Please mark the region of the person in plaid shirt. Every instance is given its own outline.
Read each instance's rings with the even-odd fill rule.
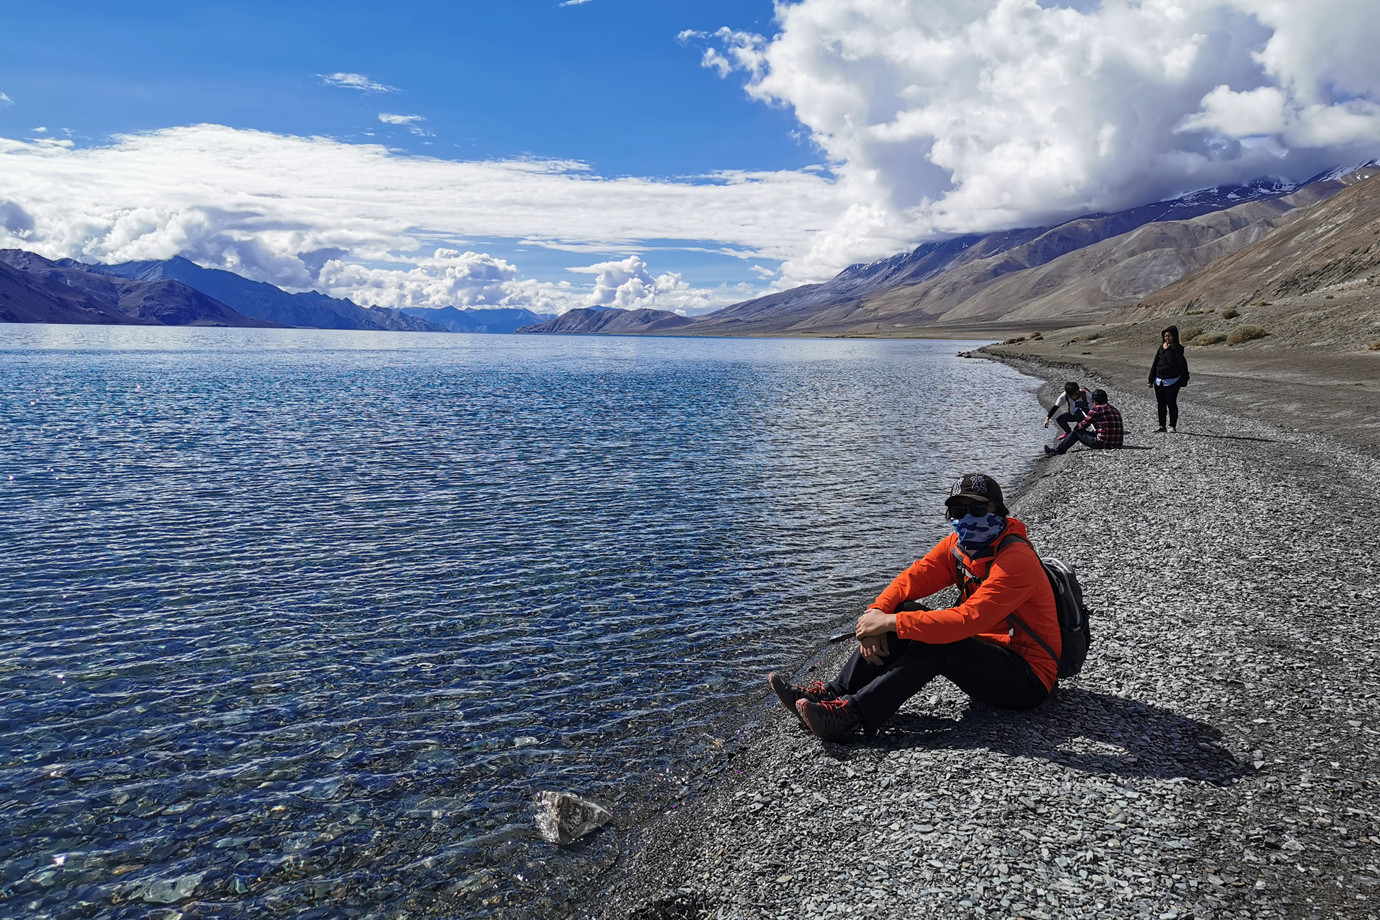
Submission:
[[[1124,430],[1120,411],[1109,405],[1106,391],[1099,388],[1092,392],[1092,408],[1087,419],[1080,423],[1061,439],[1057,447],[1044,446],[1047,455],[1064,454],[1075,442],[1081,442],[1095,449],[1119,448],[1123,446]]]

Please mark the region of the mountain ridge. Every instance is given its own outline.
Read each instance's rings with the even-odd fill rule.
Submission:
[[[1085,323],[1127,307],[1223,257],[1266,238],[1295,214],[1304,214],[1374,172],[1374,162],[1358,167],[1330,170],[1298,185],[1267,178],[1243,185],[1218,186],[1120,212],[1088,215],[1045,228],[1023,228],[925,243],[908,252],[848,267],[833,279],[741,302],[672,327],[641,329],[627,322],[618,325],[621,334],[880,336],[946,334],[955,329],[988,326],[1044,328]],[[608,321],[582,323],[578,317],[540,331],[596,333],[608,327]]]
[[[100,273],[75,260],[50,260],[24,250],[0,250],[0,261],[8,269],[0,279],[0,305],[13,304],[0,310],[0,318],[8,322],[66,322],[107,324],[269,327],[277,324],[242,314],[234,308],[181,282],[165,279],[147,281]]]
[[[225,270],[204,268],[180,255],[168,260],[131,262],[91,267],[95,271],[142,281],[169,280],[177,281],[225,303],[247,316],[284,326],[328,329],[384,331],[444,331],[438,326],[389,308],[359,306],[352,301],[334,298],[314,291],[291,293],[266,282],[257,282]]]

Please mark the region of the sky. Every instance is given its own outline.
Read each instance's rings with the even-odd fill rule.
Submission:
[[[1380,63],[1370,46],[1380,29],[1376,0],[915,0],[473,0],[315,3],[71,1],[7,12],[0,34],[0,246],[93,263],[184,257],[262,281],[383,306],[522,307],[549,314],[587,306],[663,309],[693,315],[797,285],[949,235],[1043,225],[1269,175],[1299,182],[1324,170],[1380,157]]]

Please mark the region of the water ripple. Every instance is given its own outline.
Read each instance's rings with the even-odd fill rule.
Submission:
[[[724,762],[723,716],[742,706],[767,664],[799,659],[943,530],[936,499],[956,472],[976,466],[1009,477],[1040,443],[1032,383],[997,365],[954,358],[952,343],[615,340],[0,326],[0,539],[0,915],[46,918],[138,918],[169,905],[187,917],[538,916],[557,911],[576,881],[611,858],[609,834],[557,853],[534,838],[530,801],[539,788],[562,788],[609,802],[624,821],[677,798]],[[972,393],[989,404],[975,421]]]

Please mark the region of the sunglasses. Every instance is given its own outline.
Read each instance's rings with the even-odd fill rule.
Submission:
[[[951,502],[946,505],[946,516],[956,520],[969,515],[980,517],[986,515],[991,507],[991,502]]]

